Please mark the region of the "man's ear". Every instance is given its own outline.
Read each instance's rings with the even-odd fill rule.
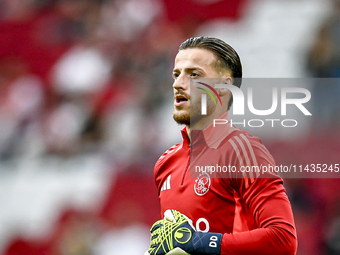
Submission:
[[[219,91],[219,96],[223,96],[229,93],[230,93],[229,89],[225,88],[220,88]],[[232,79],[229,75],[228,77],[223,78],[224,84],[232,84]]]

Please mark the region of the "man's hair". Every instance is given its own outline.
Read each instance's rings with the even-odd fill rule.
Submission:
[[[218,68],[229,69],[232,73],[233,85],[240,87],[242,82],[242,65],[239,56],[235,50],[229,45],[220,39],[212,37],[205,37],[199,36],[201,37],[193,37],[188,39],[181,44],[179,48],[179,51],[190,48],[199,48],[209,50],[213,52],[217,58],[217,62],[216,64]],[[228,111],[231,106],[233,101],[232,95],[228,107]]]

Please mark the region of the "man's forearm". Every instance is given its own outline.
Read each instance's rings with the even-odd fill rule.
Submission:
[[[296,253],[297,245],[297,239],[295,235],[285,229],[280,228],[280,226],[270,228],[264,228],[240,233],[228,234],[224,234],[222,239],[221,250],[221,255],[239,255],[243,254],[252,255],[258,254],[265,255],[292,255]]]

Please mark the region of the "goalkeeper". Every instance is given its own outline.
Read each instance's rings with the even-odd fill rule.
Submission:
[[[275,161],[260,139],[247,132],[230,125],[211,125],[214,119],[225,119],[225,123],[229,123],[228,112],[233,100],[230,90],[202,82],[203,78],[217,78],[227,85],[233,85],[240,88],[242,80],[242,67],[237,51],[220,39],[208,37],[193,37],[182,43],[176,56],[173,72],[174,110],[173,117],[176,123],[186,125],[182,130],[183,143],[174,145],[162,155],[155,165],[154,175],[160,201],[162,215],[172,213],[164,219],[157,222],[152,226],[150,246],[148,253],[152,255],[172,254],[177,248],[190,254],[219,254],[223,255],[254,254],[268,255],[279,254],[295,254],[297,247],[296,233],[292,210],[281,178],[275,173],[256,173],[239,171],[243,167],[266,165],[275,166]],[[208,171],[202,171],[192,178],[190,167],[207,165],[234,166],[237,171],[217,176]],[[190,90],[190,82],[201,85],[200,89]],[[201,113],[204,107],[200,100],[206,95],[205,114]]]

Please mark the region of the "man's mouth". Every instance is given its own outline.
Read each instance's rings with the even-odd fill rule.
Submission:
[[[184,104],[188,101],[188,99],[185,95],[177,94],[179,95],[175,95],[175,101],[174,105],[176,106],[180,106]]]

